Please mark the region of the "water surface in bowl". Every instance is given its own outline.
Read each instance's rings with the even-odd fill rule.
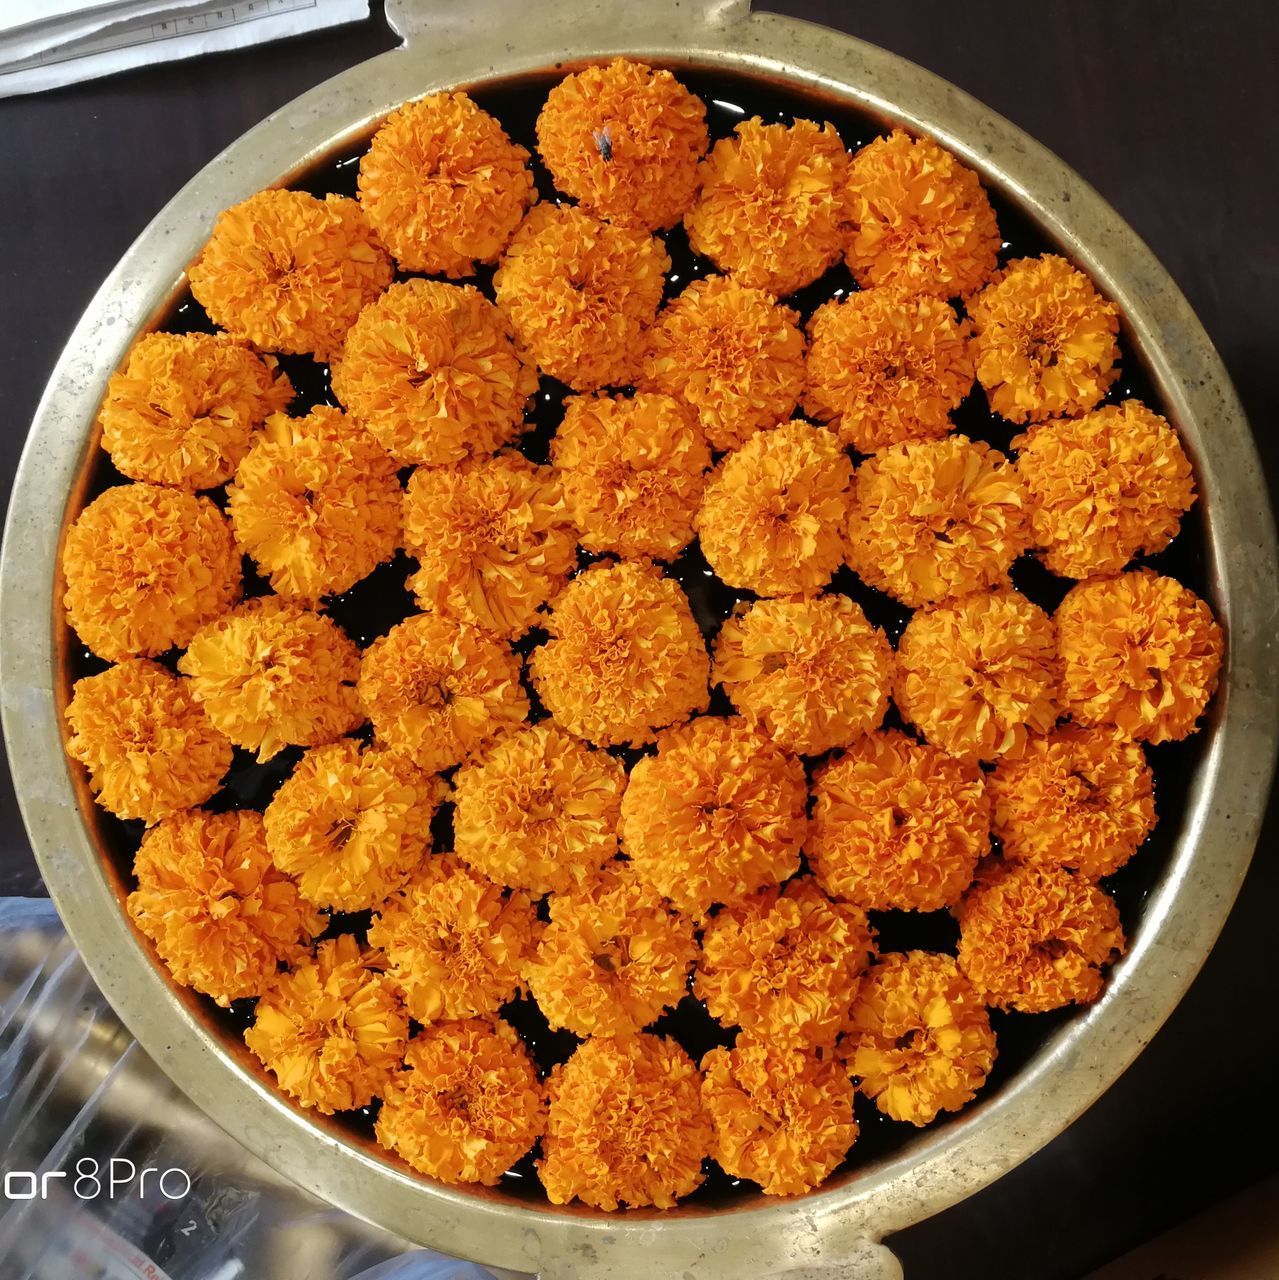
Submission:
[[[797,117],[831,121],[852,151],[886,130],[879,121],[831,100],[739,75],[677,69],[680,78],[706,102],[712,139],[726,136],[745,117],[787,123]],[[1159,825],[1135,859],[1103,883],[1115,895],[1129,937],[1140,925],[1144,904],[1163,872],[1182,823],[1189,782],[1201,754],[1199,738],[1146,749],[1155,773]],[[329,611],[362,648],[417,610],[405,583],[415,564],[402,553],[349,591],[328,601]],[[541,198],[557,198],[549,176],[536,161],[535,120],[554,75],[472,90],[472,97],[501,120],[510,136],[531,151]],[[1000,1055],[982,1097],[994,1095],[1077,1010],[1038,1015],[992,1012]],[[290,747],[264,765],[240,750],[212,808],[263,808],[302,753]],[[708,642],[738,601],[755,598],[717,582],[695,544],[670,567],[685,589]],[[928,949],[954,952],[959,931],[947,913],[872,912],[882,950]],[[860,1095],[856,1104],[861,1133],[841,1173],[897,1152],[921,1131],[889,1120]],[[544,1073],[569,1056],[578,1041],[571,1033],[551,1031],[531,999],[509,1004],[503,1012],[516,1027]],[[1145,561],[1205,595],[1205,529],[1196,508],[1168,551]],[[691,994],[653,1027],[676,1038],[695,1059],[714,1045],[733,1043],[734,1032],[721,1029]],[[519,447],[532,460],[545,463],[567,388],[544,377],[528,413],[530,428]],[[829,589],[850,595],[895,643],[912,612],[842,569]],[[996,190],[990,191],[1004,241],[1001,261],[1055,250],[1050,241]],[[124,886],[133,885],[131,866],[143,826],[96,812],[101,847]],[[958,431],[1005,450],[1018,429],[990,414],[981,388],[975,388],[953,416]],[[336,404],[326,366],[302,356],[280,358],[299,395],[290,412],[301,415],[317,404]],[[360,147],[326,161],[293,184],[315,194],[355,195]],[[1013,566],[1014,585],[1051,612],[1070,585],[1025,555]],[[663,235],[673,263],[666,295],[678,294],[690,280],[714,271],[710,262],[692,253],[681,227]],[[1121,339],[1122,372],[1107,402],[1136,397],[1162,412],[1161,399],[1127,341]],[[842,264],[787,300],[806,320],[819,305],[858,287]],[[758,1192],[708,1163],[705,1185],[682,1204],[723,1204]],[[210,1022],[235,1041],[252,1020],[254,1001],[243,999],[224,1011],[202,997]],[[213,330],[209,318],[186,292],[158,327],[171,331]],[[534,1152],[507,1174],[502,1189],[522,1198],[545,1202],[533,1169]],[[101,451],[92,461],[85,501],[124,479]],[[68,649],[67,682],[106,668],[73,640]],[[371,1141],[376,1105],[336,1118],[354,1136]],[[435,848],[451,848],[451,815],[447,806],[434,825]],[[363,932],[369,915],[335,916],[329,932]],[[246,594],[263,594],[269,589],[245,558]],[[517,646],[525,654],[546,638],[536,630]],[[474,282],[491,297],[491,269],[482,269]],[[711,704],[712,714],[732,709],[717,689]],[[545,715],[526,680],[535,720]],[[226,495],[220,489],[209,495],[222,506]],[[887,723],[901,726],[894,709]],[[618,750],[628,763],[637,753]],[[595,558],[581,553],[582,566]]]

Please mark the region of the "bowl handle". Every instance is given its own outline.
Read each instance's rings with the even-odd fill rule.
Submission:
[[[536,18],[528,0],[386,0],[385,7],[388,23],[414,51],[445,55],[462,48],[498,44],[506,47],[534,19],[541,34],[560,29],[574,48],[587,49],[600,37],[602,47],[615,40],[619,22],[624,22],[629,36],[651,30],[669,38],[711,29],[721,30],[745,21],[750,15],[750,0],[605,0],[576,4],[574,0],[536,5]]]
[[[898,1259],[884,1244],[861,1238],[827,1257],[823,1251],[814,1256],[806,1251],[803,1257],[760,1257],[757,1251],[749,1259],[731,1245],[721,1253],[714,1252],[688,1262],[687,1270],[680,1266],[678,1274],[696,1277],[700,1280],[733,1280],[748,1274],[761,1280],[903,1280],[904,1272]],[[578,1257],[553,1262],[543,1261],[535,1280],[634,1280],[636,1273],[633,1251],[613,1264],[593,1248]],[[779,1242],[785,1252],[785,1242]]]

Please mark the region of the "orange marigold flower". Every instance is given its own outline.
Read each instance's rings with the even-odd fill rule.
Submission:
[[[979,877],[956,911],[961,928],[958,963],[984,1002],[994,1007],[1030,1013],[1047,1011],[1071,1003],[1088,1003],[1100,996],[1104,983],[1103,971],[1125,951],[1125,937],[1114,900],[1090,880],[1061,868],[1024,864],[999,864]]]
[[[321,199],[301,191],[265,190],[220,214],[206,248],[188,273],[192,293],[216,324],[260,348],[330,360],[339,353],[346,335],[362,309],[386,289],[392,278],[392,262],[377,242],[357,201],[331,194]]]
[[[228,523],[210,500],[183,491],[146,484],[112,486],[82,510],[65,535],[61,559],[66,586],[64,602],[68,623],[91,652],[111,662],[134,656],[150,657],[187,644],[203,625],[229,610],[241,595],[241,562]]]
[[[1058,255],[1046,254],[1039,258],[1012,260],[967,306],[973,324],[977,376],[987,393],[992,410],[1016,424],[1055,416],[1079,414],[1096,406],[1119,375],[1118,314],[1116,307],[1101,297],[1087,277]]]
[[[552,460],[560,476],[569,512],[581,532],[581,544],[592,552],[609,552],[626,557],[675,558],[693,538],[692,522],[703,493],[705,475],[712,458],[697,419],[677,400],[667,395],[640,393],[632,397],[572,397],[566,402],[564,416],[551,445]]]
[[[714,1127],[711,1155],[730,1177],[751,1179],[768,1195],[797,1195],[816,1188],[840,1165],[859,1134],[853,1111],[854,1093],[846,1073],[829,1051],[783,1048],[742,1034],[733,1049],[714,1048],[702,1059],[702,1097]]]
[[[871,968],[852,1006],[849,1030],[841,1046],[851,1074],[859,1079],[859,1089],[892,1119],[924,1127],[942,1111],[957,1111],[972,1099],[985,1082],[996,1056],[996,1043],[982,999],[950,955],[913,951],[887,955]]]
[[[1110,875],[1128,861],[1155,825],[1152,772],[1139,745],[1114,727],[1082,727],[1068,724],[1028,741],[1025,753],[1019,760],[1001,761],[987,780],[993,807],[993,830],[1002,842],[1005,859],[1064,866],[1094,878]]]
[[[246,810],[216,814],[192,808],[167,818],[146,832],[135,856],[134,871],[138,888],[128,896],[127,907],[134,924],[150,938],[175,980],[208,995],[223,1006],[240,997],[259,995],[271,985],[281,963],[290,963],[305,955],[306,944],[325,927],[326,920],[301,898],[294,883],[275,868],[267,851],[261,814]]]
[[[511,142],[498,121],[462,92],[444,92],[404,104],[380,125],[359,165],[359,200],[371,225],[403,270],[456,277],[473,275],[477,263],[494,263],[536,195],[527,149]]]
[[[797,119],[792,125],[765,124],[757,117],[737,125],[734,137],[718,140],[700,167],[700,193],[684,220],[691,247],[745,284],[782,297],[814,281],[844,254],[849,235],[850,210],[845,190],[849,156],[833,125]]]
[[[988,593],[978,593],[915,613],[898,644],[895,700],[904,717],[915,724],[930,742],[967,762],[1021,754],[1029,734],[1046,732],[1058,720],[1059,666],[1052,618],[1011,588]]]
[[[262,356],[227,335],[149,333],[133,347],[124,366],[111,375],[99,418],[102,428],[101,442],[119,471],[135,480],[192,489],[214,488],[228,481],[250,446],[253,431],[270,414],[284,409],[293,398],[293,387],[271,356]]]
[[[313,956],[279,977],[258,1002],[253,1025],[244,1033],[247,1046],[274,1075],[281,1090],[303,1106],[325,1114],[365,1107],[382,1092],[404,1056],[408,1035],[408,1018],[372,954],[362,953],[358,941],[349,934],[320,942]]]
[[[363,723],[354,688],[359,669],[359,650],[330,617],[306,610],[275,597],[254,598],[200,630],[179,662],[179,671],[191,677],[192,692],[216,726],[235,744],[258,754],[258,760],[266,761],[286,745],[314,746],[332,741]]]
[[[439,772],[459,763],[503,731],[523,724],[530,706],[520,683],[520,662],[508,645],[469,625],[436,615],[424,614],[408,618],[368,646],[359,668],[358,697],[380,740],[395,751],[407,754],[421,769]]]
[[[492,1014],[523,990],[523,977],[533,953],[538,925],[533,905],[525,894],[504,892],[501,887],[464,865],[453,854],[437,854],[426,859],[402,892],[384,902],[368,929],[368,944],[385,952],[387,976],[403,998],[410,1014],[423,1024]]]
[[[581,1036],[624,1034],[642,1029],[685,995],[687,979],[697,953],[692,922],[678,914],[625,863],[608,866],[594,878],[550,898],[550,922],[541,937],[527,976],[530,990],[552,1028],[565,1028]]]
[[[700,920],[715,903],[734,902],[764,886],[777,884],[796,871],[807,828],[807,788],[803,766],[764,734],[739,720],[705,717],[658,735],[658,754],[640,759],[632,769],[622,803],[622,844],[638,874],[683,911]]]
[[[1181,516],[1193,506],[1196,496],[1193,471],[1175,430],[1162,418],[1134,399],[1117,406],[1104,406],[1080,418],[1046,422],[1013,439],[1012,446],[1019,451],[1017,467],[1030,499],[1032,536],[1045,565],[1054,572],[1074,579],[1119,571],[1138,553],[1155,554],[1167,547],[1179,530]]]
[[[861,907],[830,901],[811,878],[803,877],[782,888],[770,887],[717,914],[705,926],[694,992],[706,1002],[709,1012],[727,1026],[739,1025],[744,1032],[780,1048],[831,1045],[846,1027],[850,1004],[875,953],[874,934]]]
[[[542,703],[566,729],[600,746],[650,742],[656,729],[684,720],[708,705],[709,657],[687,600],[679,585],[647,562],[603,563],[591,566],[571,581],[554,601],[544,624],[552,639],[534,650],[528,661],[529,673]]]
[[[968,323],[959,321],[947,301],[924,295],[914,296],[894,287],[851,292],[846,298],[825,303],[813,315],[808,325],[810,341],[803,398],[804,410],[817,421],[829,424],[841,442],[867,454],[899,442],[943,438],[953,427],[949,414],[962,403],[973,385],[974,370]]]
[[[990,805],[980,770],[926,744],[919,744],[896,730],[868,735],[825,765],[815,776],[811,836],[805,847],[818,885],[833,897],[849,901],[869,910],[936,910],[955,904],[973,879],[979,859],[990,850]]]
[[[1207,603],[1174,579],[1141,568],[1115,577],[1083,581],[1069,591],[1055,614],[1063,668],[1063,703],[1075,720],[1087,725],[1114,724],[1135,739],[1156,743],[1190,736],[1216,689],[1224,648],[1222,631]]]
[[[1027,495],[1015,467],[1002,452],[982,442],[959,436],[895,444],[862,464],[856,472],[848,529],[848,564],[867,583],[914,607],[1007,583],[1011,563],[1031,542]]]
[[[545,1090],[525,1049],[512,1029],[500,1020],[469,1019],[430,1026],[410,1041],[403,1069],[396,1073],[385,1090],[375,1129],[379,1143],[400,1155],[413,1169],[443,1182],[493,1184],[535,1144],[546,1125]]]
[[[656,318],[671,261],[662,241],[637,228],[602,222],[575,206],[542,204],[530,211],[508,247],[493,282],[498,304],[509,317],[517,342],[545,373],[582,392],[635,382],[648,328]]]
[[[440,779],[423,771],[405,757],[380,748],[365,749],[359,741],[346,739],[308,750],[268,804],[264,817],[268,847],[276,866],[296,879],[302,896],[317,905],[345,912],[376,908],[403,885],[429,854],[431,841],[430,824],[448,789]]]
[[[605,752],[595,751],[548,719],[505,735],[461,770],[454,777],[454,838],[456,854],[473,867],[501,884],[540,896],[548,892],[563,893],[617,855],[621,799],[626,779],[623,763]]]
[[[691,205],[698,184],[698,162],[709,142],[703,103],[667,71],[619,58],[604,66],[593,65],[568,76],[551,90],[536,124],[538,151],[559,189],[597,216],[623,222],[633,222],[650,230],[673,226]]]
[[[893,672],[893,652],[884,634],[869,623],[859,605],[844,595],[828,595],[806,600],[764,600],[741,606],[725,621],[716,640],[712,679],[724,688],[735,708],[787,750],[812,756],[848,744],[878,727],[886,711]]]
[[[823,588],[844,558],[844,527],[847,522],[853,466],[831,434],[800,420],[755,434],[742,447],[724,457],[710,477],[694,524],[705,558],[724,583],[768,596],[815,595]]]
[[[413,278],[394,285],[363,311],[351,329],[331,376],[335,394],[397,462],[440,466],[493,452],[522,433],[525,404],[537,387],[537,371],[517,354],[505,316],[475,288]]]
[[[394,556],[399,540],[402,497],[395,463],[375,441],[337,408],[318,406],[303,418],[272,415],[258,440],[241,463],[228,493],[228,512],[236,538],[280,594],[313,604],[324,595],[342,593]]]
[[[403,502],[405,548],[420,564],[408,582],[421,608],[466,622],[504,638],[518,638],[537,620],[540,607],[561,588],[576,563],[576,539],[556,474],[510,451],[491,458],[474,459],[455,468],[417,469],[411,476]]]
[[[639,383],[642,389],[674,395],[697,413],[710,445],[719,451],[738,447],[758,430],[789,420],[804,387],[804,339],[797,312],[775,301],[769,294],[726,276],[710,276],[693,281],[663,309],[651,331]]]
[[[966,296],[984,284],[995,270],[1002,241],[993,210],[976,173],[931,140],[897,130],[876,139],[852,156],[847,174],[853,231],[847,254],[848,265],[861,287],[893,285],[944,298]]]
[[[713,1128],[701,1098],[701,1077],[695,1065],[674,1041],[648,1034],[594,1038],[582,1043],[567,1062],[555,1067],[549,1079],[550,1109],[538,1174],[552,1204],[564,1204],[576,1198],[591,1206],[611,1211],[621,1206],[669,1208],[703,1182],[702,1163],[710,1151]]]
[[[68,726],[67,753],[88,770],[90,787],[100,805],[122,819],[139,819],[149,824],[210,799],[233,761],[231,743],[216,730],[191,693],[188,683],[152,661],[133,658],[75,683],[73,696],[64,713]]]

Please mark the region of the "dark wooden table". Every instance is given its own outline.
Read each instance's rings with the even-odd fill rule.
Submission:
[[[1049,145],[1105,195],[1151,245],[1183,287],[1226,360],[1253,420],[1274,490],[1279,483],[1279,444],[1274,411],[1279,302],[1279,19],[1267,0],[1085,0],[1069,5],[1029,5],[1023,0],[854,4],[830,0],[771,0],[763,6],[839,27],[912,58],[966,89]],[[984,1193],[894,1239],[911,1280],[1065,1280],[1076,1277],[1232,1190],[1279,1168],[1279,968],[1272,921],[1279,892],[1274,804],[1252,871],[1220,942],[1195,985],[1153,1044],[1104,1099],[1047,1149]],[[92,291],[152,215],[201,165],[265,114],[325,78],[394,44],[394,39],[380,19],[275,47],[141,71],[40,96],[0,101],[0,247],[0,372],[5,423],[0,433],[0,470],[7,495],[27,425],[49,370]],[[41,892],[6,773],[0,779],[0,894]]]

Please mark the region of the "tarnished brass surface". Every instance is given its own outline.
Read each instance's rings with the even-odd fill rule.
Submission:
[[[556,1280],[766,1275],[892,1278],[900,1268],[877,1240],[976,1191],[1040,1148],[1101,1094],[1146,1044],[1186,990],[1221,928],[1248,865],[1270,783],[1279,726],[1275,649],[1279,618],[1274,525],[1254,444],[1222,363],[1181,293],[1139,238],[1092,189],[1043,148],[949,84],[896,56],[829,30],[770,14],[750,14],[745,0],[648,0],[644,3],[492,0],[462,5],[388,0],[388,12],[407,44],[332,79],[264,121],[199,173],[146,229],[93,299],[50,379],[21,462],[0,564],[0,664],[5,732],[22,810],[50,892],[97,981],[149,1054],[220,1125],[287,1176],[330,1201],[400,1234],[459,1255]],[[824,95],[935,136],[1023,209],[1120,304],[1130,341],[1145,361],[1196,462],[1205,510],[1213,603],[1229,634],[1228,663],[1171,861],[1102,1000],[1053,1036],[1012,1082],[950,1123],[796,1201],[740,1201],[727,1208],[610,1215],[530,1204],[496,1191],[449,1189],[412,1177],[369,1148],[297,1112],[260,1077],[241,1046],[206,1025],[197,1002],[169,985],[120,910],[118,889],[97,850],[90,802],[65,762],[59,725],[57,547],[67,511],[75,511],[104,382],[135,336],[165,309],[220,210],[354,142],[399,102],[440,88],[511,78],[619,52],[662,62],[750,74]]]

